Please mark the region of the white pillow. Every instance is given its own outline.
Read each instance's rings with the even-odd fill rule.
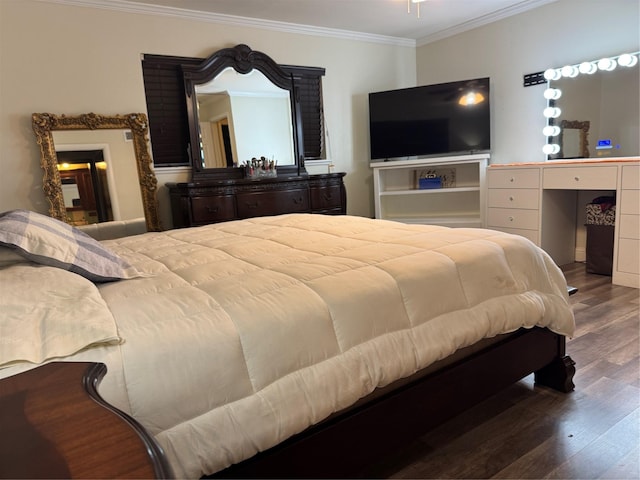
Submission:
[[[61,269],[24,262],[0,269],[0,296],[2,303],[0,318],[0,369],[18,364],[28,363],[39,364],[50,360],[63,358],[94,346],[105,346],[123,343],[112,314],[96,285],[82,277]]]
[[[108,249],[104,245],[72,226],[48,216],[25,210],[14,210],[0,214],[0,244],[10,248],[23,257],[39,264],[56,267],[79,274],[94,282],[103,282],[144,276],[127,262]]]

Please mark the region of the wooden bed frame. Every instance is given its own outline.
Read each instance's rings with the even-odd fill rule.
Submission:
[[[217,473],[207,478],[353,478],[365,475],[365,469],[389,453],[528,375],[535,372],[535,383],[568,393],[574,389],[573,379],[575,362],[565,353],[565,337],[538,327],[529,330],[521,329],[502,340],[459,361],[427,375],[362,405],[337,415],[248,460]]]

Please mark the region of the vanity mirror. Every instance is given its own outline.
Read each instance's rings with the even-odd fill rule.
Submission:
[[[190,153],[194,181],[210,179],[237,179],[246,177],[246,169],[241,166],[253,158],[263,157],[277,164],[278,175],[305,175],[299,101],[297,97],[293,78],[268,56],[241,44],[234,47],[219,50],[198,65],[182,65],[183,70],[190,137]]]
[[[44,171],[43,188],[50,205],[49,213],[53,217],[68,223],[89,223],[112,220],[129,220],[144,215],[148,231],[161,231],[156,194],[157,180],[151,168],[151,158],[148,147],[148,124],[146,114],[134,113],[123,115],[105,116],[92,113],[75,116],[56,115],[48,113],[33,113],[32,125],[41,153],[41,165]],[[83,220],[77,219],[77,211],[93,213],[83,213]]]
[[[640,126],[638,105],[640,104],[638,51],[607,58],[549,69],[543,73],[549,83],[544,95],[547,100],[547,106],[544,112],[546,123],[543,133],[547,138],[547,144],[542,148],[548,160],[572,158],[598,158],[640,156]]]

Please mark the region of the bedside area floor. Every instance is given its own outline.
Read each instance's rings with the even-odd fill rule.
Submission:
[[[574,337],[567,342],[567,353],[576,361],[575,392],[562,394],[543,387],[534,386],[533,374],[446,423],[406,447],[402,453],[385,459],[371,469],[370,476],[380,478],[461,478],[487,479],[491,478],[640,479],[640,388],[639,317],[640,290],[611,284],[611,277],[586,273],[584,263],[574,263],[562,267],[570,285],[579,288],[570,298],[576,317],[577,329]]]

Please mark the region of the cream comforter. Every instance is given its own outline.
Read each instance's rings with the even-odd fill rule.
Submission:
[[[13,265],[0,272],[29,303],[37,294],[41,305],[54,295],[60,318],[82,325],[89,317],[102,319],[103,337],[85,339],[85,349],[64,359],[104,361],[110,370],[99,389],[104,398],[139,420],[155,437],[165,451],[177,477],[199,477],[248,458],[348,406],[379,387],[406,376],[478,340],[523,327],[542,326],[570,337],[574,324],[563,275],[545,253],[521,237],[488,230],[417,226],[346,216],[329,217],[302,214],[259,218],[189,229],[153,233],[103,242],[150,276],[95,286],[86,280],[81,299],[92,301],[81,312],[72,307],[80,300],[60,302],[59,290],[74,274],[49,267]],[[34,293],[42,273],[47,272],[47,294]],[[0,371],[4,377],[30,365],[13,364]],[[11,298],[11,306],[20,309],[20,298]]]

